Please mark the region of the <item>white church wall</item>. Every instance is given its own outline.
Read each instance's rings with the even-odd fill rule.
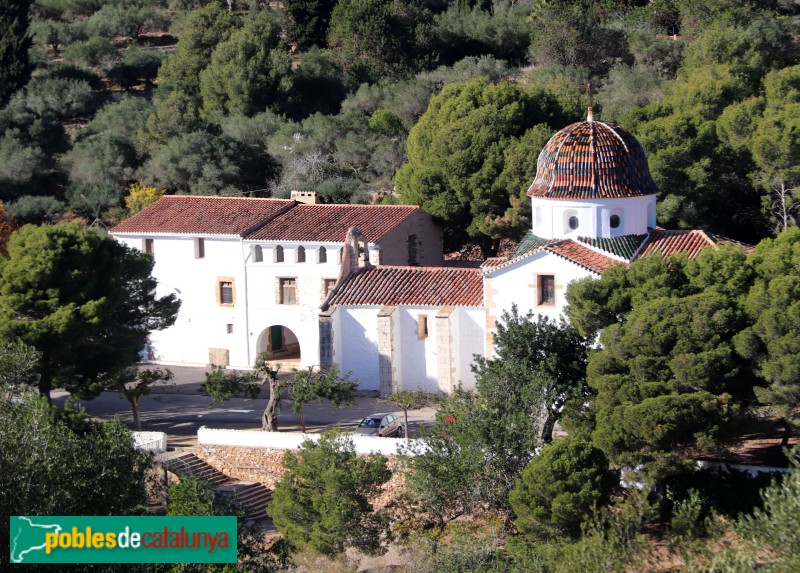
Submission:
[[[513,304],[517,305],[519,314],[523,316],[529,311],[557,320],[563,313],[566,303],[565,292],[571,282],[589,276],[596,276],[588,270],[547,251],[543,251],[531,257],[491,273],[485,278],[484,289],[486,302],[487,330],[493,333],[496,329],[494,323],[501,320],[503,311],[510,311]],[[555,278],[555,302],[551,304],[538,304],[540,276],[552,274]],[[491,355],[491,337],[487,331],[486,341],[487,355]]]
[[[348,307],[346,312],[339,307],[333,315],[339,317],[334,327],[334,338],[339,338],[342,342],[334,356],[334,362],[338,364],[343,372],[352,371],[353,376],[359,380],[359,390],[380,390],[377,330],[377,319],[378,309],[374,307]]]
[[[210,361],[210,349],[227,350],[231,366],[247,366],[246,359],[247,338],[243,263],[238,246],[240,240],[215,237],[203,237],[203,258],[197,258],[197,236],[152,236],[155,261],[153,276],[158,280],[157,295],[177,294],[182,304],[175,324],[170,328],[152,333],[150,338],[151,360],[168,364],[207,365]],[[234,304],[225,306],[219,302],[219,281],[233,282]],[[143,250],[143,238],[117,235],[117,239],[137,249]]]
[[[655,195],[639,197],[611,199],[560,200],[535,197],[531,200],[533,227],[533,233],[539,237],[552,239],[567,238],[576,238],[580,236],[607,237],[634,234],[645,234],[648,227],[655,227]],[[620,225],[616,228],[611,228],[610,217],[615,214],[620,217]],[[577,217],[578,225],[574,230],[569,227],[569,220],[572,216]]]
[[[399,308],[396,316],[399,325],[400,339],[395,339],[396,349],[396,355],[400,358],[401,370],[399,380],[403,389],[412,390],[420,389],[426,392],[439,392],[438,375],[436,325],[436,314],[439,307],[403,307]],[[418,322],[420,316],[426,317],[427,327],[427,334],[422,337],[418,327]]]
[[[481,308],[473,308],[459,307],[456,313],[457,321],[455,331],[455,338],[454,343],[456,347],[455,352],[457,357],[456,372],[456,380],[461,382],[463,389],[475,389],[475,377],[471,370],[474,354],[483,355],[484,347],[484,331],[482,325],[485,321],[485,310]]]
[[[300,342],[300,367],[319,365],[319,329],[317,319],[320,305],[324,299],[325,281],[335,280],[339,274],[338,251],[340,245],[329,243],[321,245],[317,243],[289,243],[283,242],[283,262],[274,262],[274,249],[277,244],[260,243],[263,261],[257,261],[253,255],[254,243],[242,243],[243,255],[247,257],[246,265],[249,320],[249,351],[252,358],[266,350],[265,333],[271,326],[280,325],[290,329]],[[296,304],[285,304],[279,295],[281,279],[296,280]],[[326,247],[327,261],[323,263],[318,262],[319,246]],[[305,247],[305,262],[297,262],[299,246]]]

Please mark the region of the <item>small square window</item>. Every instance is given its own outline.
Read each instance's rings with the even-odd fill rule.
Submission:
[[[544,305],[555,304],[555,279],[554,275],[539,275],[538,280],[538,305]]]
[[[293,305],[298,303],[297,298],[297,278],[279,278],[279,297],[278,304]]]
[[[203,238],[196,238],[195,241],[195,258],[205,258],[204,240]]]
[[[234,301],[233,296],[233,283],[228,281],[219,281],[219,287],[220,303],[222,304],[233,305]]]
[[[143,245],[143,249],[146,254],[150,255],[154,255],[154,240],[152,239],[144,239]]]
[[[233,324],[230,324],[230,323],[226,325],[226,332],[229,334],[233,333]]]

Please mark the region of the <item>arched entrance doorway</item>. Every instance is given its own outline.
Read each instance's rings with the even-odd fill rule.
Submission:
[[[290,329],[281,325],[271,325],[260,334],[257,345],[257,353],[267,353],[267,360],[285,363],[300,363],[301,352],[299,340],[295,333]]]

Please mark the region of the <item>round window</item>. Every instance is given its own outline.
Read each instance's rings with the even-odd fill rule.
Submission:
[[[610,217],[610,227],[615,229],[619,227],[621,222],[620,218],[619,216],[615,214]]]
[[[573,230],[577,229],[579,225],[579,221],[577,216],[570,216],[568,220],[568,225],[571,230]]]

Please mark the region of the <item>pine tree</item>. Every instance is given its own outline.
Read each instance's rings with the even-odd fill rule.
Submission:
[[[25,85],[30,77],[32,69],[29,59],[29,50],[32,41],[28,32],[30,0],[0,0],[0,104],[5,105],[12,94]]]

